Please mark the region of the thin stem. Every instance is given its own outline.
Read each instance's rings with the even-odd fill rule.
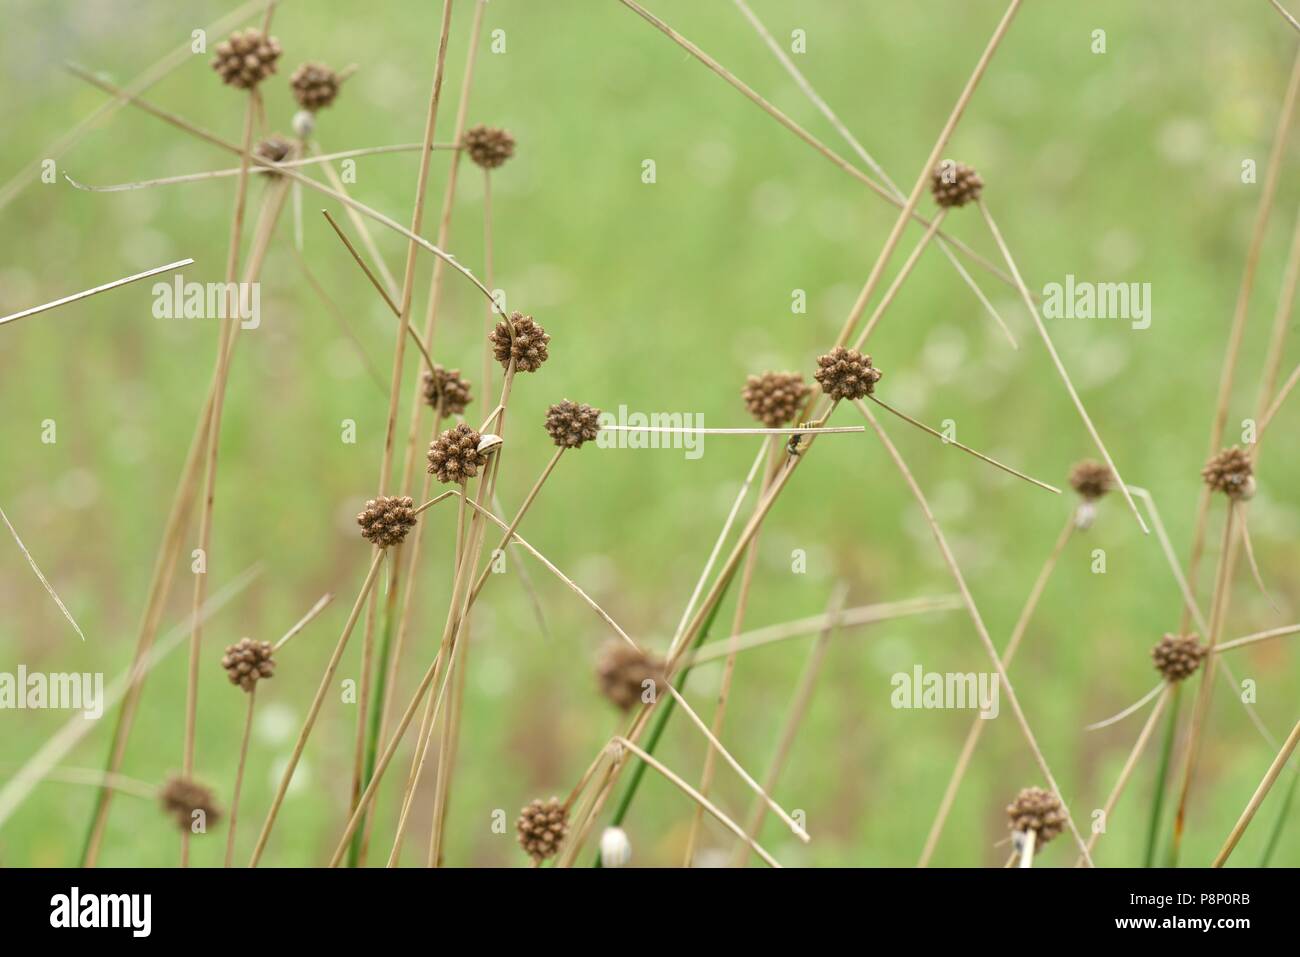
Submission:
[[[254,713],[256,683],[247,693],[247,706],[234,785],[232,792],[230,814],[224,863],[224,867],[228,868],[232,866],[235,847],[239,805],[246,765]]]
[[[922,869],[928,866],[943,830],[961,784],[988,720],[978,716],[973,721],[953,771],[928,835],[917,866]],[[1001,657],[1003,668],[1009,668],[1038,605],[1042,595],[1075,528],[1074,516],[1070,515],[1036,578]]]
[[[627,7],[645,20],[697,59],[706,67],[775,119],[783,126],[844,172],[866,185],[871,191],[894,206],[904,210],[904,220],[911,219],[927,227],[929,222],[915,212],[915,203],[909,205],[833,151],[784,113],[756,92],[701,49],[633,0],[619,0]],[[947,235],[943,237],[964,255],[1001,280],[1010,284],[1008,276],[961,241]],[[977,67],[977,71],[982,73],[982,65]]]
[[[1039,487],[1060,495],[1062,490],[1050,484],[1029,476],[947,436],[886,403],[872,393],[867,397],[887,411],[911,425],[932,436],[939,439],[946,445],[950,445],[971,455],[1007,473]]]
[[[804,94],[831,124],[853,151],[875,174],[898,202],[904,202],[906,197],[875,159],[852,133],[810,83],[791,58],[743,0],[734,0],[737,7],[760,36]],[[938,245],[950,263],[1004,333],[1013,348],[1018,349],[1018,344],[1007,325],[953,251],[952,245],[939,238]]]
[[[730,818],[679,776],[627,738],[617,737],[614,742],[639,757],[643,763],[655,769],[671,783],[702,807],[712,816],[735,834],[751,848],[765,863],[774,868],[782,867],[770,854],[751,838]]]
[[[1268,867],[1273,855],[1277,848],[1289,817],[1291,808],[1297,791],[1300,786],[1300,772],[1293,772],[1290,785],[1279,809],[1278,814],[1261,859],[1260,867]]]
[[[977,199],[976,203],[1017,284],[1022,297],[1058,373],[1078,413],[1098,450],[1112,473],[1133,515],[1144,534],[1149,534],[1149,530],[1141,515],[1106,446],[1091,419],[1059,355],[1006,243],[987,206],[982,199]]]
[[[1212,864],[1216,868],[1222,867],[1237,845],[1261,805],[1289,760],[1300,740],[1300,722],[1297,723],[1273,761]]]
[[[202,636],[197,614],[206,597],[207,565],[210,559],[219,441],[226,385],[229,373],[229,350],[240,324],[228,321],[221,328],[218,347],[216,385],[209,416],[203,506],[200,516],[198,547],[205,567],[195,575],[192,608],[196,623],[191,633],[186,699],[183,763],[183,774],[188,780],[194,773],[199,660]],[[225,272],[225,281],[229,290],[228,314],[241,315],[236,303],[235,281],[237,277],[248,184],[248,153],[252,146],[253,122],[258,95],[254,87],[246,101],[242,148],[241,171],[237,183]],[[190,830],[183,829],[181,843],[181,867],[188,867],[190,850]],[[274,8],[274,3],[267,6],[268,18]]]
[[[773,792],[790,753],[799,728],[807,711],[832,638],[842,625],[841,609],[848,590],[841,586],[834,593],[828,606],[825,623],[813,644],[808,660],[794,694],[762,785],[762,791],[768,794]],[[767,809],[762,803],[755,802],[745,829],[748,838],[756,840],[759,835]],[[736,867],[743,867],[748,857],[741,848],[731,863]]]
[[[1019,860],[1018,867],[1024,869],[1031,868],[1035,849],[1037,832],[1031,828],[1023,832],[1023,837]]]
[[[948,214],[948,207],[941,207],[906,259],[890,285],[885,292],[853,345],[853,349],[861,350],[885,312],[895,299],[900,290]]]
[[[1102,820],[1109,829],[1110,816],[1125,788],[1129,779],[1157,724],[1158,719],[1164,708],[1174,694],[1174,687],[1166,682],[1162,687],[1163,691],[1138,736],[1102,809]],[[1088,851],[1093,851],[1103,832],[1094,830],[1087,841]],[[1081,858],[1076,861],[1076,867],[1084,862]]]
[[[0,325],[45,312],[73,302],[82,300],[106,291],[124,286],[137,281],[194,263],[193,258],[185,258],[146,271],[122,278],[85,290],[0,318]]]
[[[1147,868],[1153,867],[1157,850],[1158,840],[1161,829],[1163,808],[1169,769],[1171,765],[1178,725],[1178,713],[1183,683],[1174,684],[1171,696],[1171,706],[1168,718],[1153,790],[1152,807],[1149,815],[1148,832],[1143,866]]]
[[[999,675],[1004,692],[1028,747],[1043,773],[1049,787],[1061,802],[1061,807],[1072,835],[1091,867],[1091,860],[1083,839],[1066,804],[1062,793],[1029,725],[1002,661],[995,648],[957,562],[932,512],[925,496],[899,452],[864,403],[858,400],[854,403],[866,417],[911,491],[921,509],[952,576],[957,584],[980,640]]]
[[[1294,624],[1255,633],[1226,642],[1219,643],[1215,649],[1216,654],[1259,642],[1293,635],[1300,633],[1300,624]]]
[[[334,650],[329,660],[290,757],[282,774],[280,783],[252,854],[249,866],[256,867],[262,856],[279,811],[307,742],[333,680],[334,676],[355,626],[376,579],[385,553],[381,550],[377,550]]]
[[[1213,689],[1213,679],[1217,662],[1216,650],[1229,595],[1229,584],[1235,553],[1231,548],[1236,512],[1235,506],[1229,505],[1225,519],[1214,594],[1211,606],[1207,645],[1208,649],[1189,728],[1183,779],[1175,817],[1171,855],[1173,862],[1177,861],[1184,829],[1188,799],[1197,764],[1201,734]]]

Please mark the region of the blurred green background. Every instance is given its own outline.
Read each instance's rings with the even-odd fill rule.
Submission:
[[[546,405],[566,397],[611,409],[701,413],[709,426],[750,425],[738,393],[748,372],[811,368],[835,336],[896,214],[615,0],[494,1],[487,7],[469,119],[511,129],[519,152],[493,179],[496,284],[553,335],[549,364],[515,384],[499,493],[511,514],[551,452],[541,422]],[[1033,288],[1065,278],[1152,283],[1154,319],[1144,332],[1117,320],[1053,320],[1054,340],[1127,479],[1154,491],[1180,556],[1187,550],[1226,334],[1261,186],[1240,181],[1243,160],[1264,167],[1297,38],[1264,2],[1233,10],[1206,0],[1170,5],[1103,0],[1086,5],[1026,3],[946,152],[983,173],[987,199]],[[274,641],[326,590],[336,602],[289,647],[259,699],[241,815],[239,860],[246,860],[294,737],[368,563],[353,517],[375,486],[387,397],[366,366],[389,375],[395,323],[318,214],[319,195],[303,199],[304,253],[364,349],[363,355],[302,277],[287,215],[263,273],[262,327],[242,335],[225,404],[210,591],[261,561],[262,576],[207,626],[199,702],[198,775],[229,801],[245,700],[219,669],[221,648],[245,635]],[[161,530],[214,360],[216,322],[155,320],[147,282],[0,328],[0,503],[87,635],[79,642],[8,536],[0,537],[0,670],[120,672],[129,662]],[[914,864],[972,715],[890,707],[894,672],[989,670],[968,617],[952,611],[843,632],[836,640],[775,799],[805,812],[813,843],[802,847],[769,818],[763,841],[790,865]],[[550,634],[540,631],[513,555],[476,608],[447,863],[522,866],[512,820],[528,799],[566,793],[622,718],[596,693],[592,662],[609,629],[537,563],[529,566]],[[1031,722],[1081,826],[1105,799],[1143,719],[1083,733],[1153,687],[1149,648],[1179,622],[1179,595],[1158,549],[1111,495],[1092,530],[1071,542],[1011,671]],[[58,183],[33,182],[1,213],[0,314],[188,255],[187,279],[221,279],[235,182],[230,179],[103,195],[73,190],[60,174],[101,185],[227,167],[229,156],[128,107],[95,128],[58,162]],[[697,461],[672,450],[585,449],[563,459],[522,531],[639,640],[664,650],[759,440],[709,437]],[[1014,290],[973,270],[1021,342],[1013,352],[944,259],[930,250],[871,340],[883,397],[933,425],[952,418],[963,441],[1057,484],[1093,448]],[[752,3],[779,40],[807,31],[800,68],[896,181],[910,185],[1004,7],[1000,1]],[[821,442],[768,519],[746,622],[752,628],[822,612],[837,582],[848,583],[850,606],[954,591],[908,490],[874,438],[843,436]],[[76,7],[17,0],[2,35],[3,178],[37,168],[47,146],[105,99],[60,68],[72,59],[123,83],[234,5],[103,0]],[[419,140],[437,38],[438,3],[288,2],[274,16],[285,55],[266,91],[268,129],[290,132],[289,73],[306,59],[361,67],[316,128],[325,151]],[[1002,645],[1074,499],[1033,490],[894,421],[887,423],[952,540],[996,643]],[[1226,638],[1298,619],[1294,405],[1281,415],[1249,521],[1276,612],[1239,568]],[[272,865],[324,863],[345,821],[355,708],[330,695],[265,858]],[[1000,866],[1007,854],[1004,804],[1039,775],[1004,700],[959,796],[935,863]],[[1182,859],[1208,864],[1274,756],[1239,704],[1217,687]],[[649,6],[844,156],[851,156],[731,3],[652,0]],[[765,769],[812,640],[807,637],[742,655],[724,740],[756,775]],[[0,829],[0,864],[73,864],[92,808],[92,787],[44,782]],[[185,649],[151,674],[123,773],[154,784],[181,766]],[[1264,251],[1228,434],[1251,412],[1300,188],[1284,174]],[[432,512],[399,701],[408,697],[441,635],[454,513]],[[638,865],[680,864],[693,805],[652,773],[627,823]],[[236,141],[243,103],[196,55],[147,94],[155,102]],[[101,861],[121,865],[174,865],[179,838],[154,803],[117,797]],[[476,383],[470,419],[482,419],[482,302],[466,282],[449,276],[433,352]],[[1258,712],[1279,738],[1297,720],[1297,650],[1284,641],[1233,654],[1234,671],[1258,682]],[[1156,759],[1151,749],[1111,819],[1096,860],[1120,867],[1140,863]],[[418,162],[412,153],[359,159],[356,198],[407,222]],[[0,713],[0,781],[69,719],[58,711]],[[482,273],[482,178],[464,166],[449,248]],[[474,4],[456,2],[438,140],[450,138]],[[678,714],[659,753],[688,780],[699,780],[704,742]],[[383,792],[371,863],[384,862],[408,759],[404,752]],[[1245,837],[1232,863],[1257,864],[1281,803],[1278,790]],[[61,766],[100,767],[111,727],[108,715]],[[723,670],[715,663],[692,673],[687,694],[707,716]],[[749,792],[723,767],[713,793],[737,816],[748,810]],[[950,216],[950,231],[996,257],[977,213]],[[193,583],[183,560],[163,628],[184,623]],[[423,857],[432,775],[407,843],[407,862]],[[435,224],[450,154],[434,155],[426,222]],[[196,864],[220,864],[225,825],[194,845]],[[400,279],[405,242],[376,228],[380,249]],[[1273,862],[1300,865],[1300,828],[1290,828]],[[422,320],[432,259],[421,254],[414,314]],[[1043,851],[1043,864],[1068,866],[1075,858],[1065,837]],[[731,853],[730,835],[706,820],[704,849]],[[337,677],[357,677],[359,632]],[[1223,504],[1216,503],[1209,535],[1212,568]],[[807,314],[791,313],[793,289],[807,291]],[[793,549],[807,551],[807,573],[791,573]],[[342,420],[356,420],[356,444],[340,441]],[[1106,574],[1092,573],[1093,549],[1105,549]],[[643,160],[655,160],[657,182],[641,182]],[[513,826],[494,834],[495,809]],[[846,407],[832,424],[859,424]]]

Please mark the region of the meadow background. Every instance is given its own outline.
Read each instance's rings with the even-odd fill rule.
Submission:
[[[707,426],[751,425],[738,395],[748,372],[811,368],[837,332],[896,214],[614,0],[491,0],[469,120],[511,129],[518,155],[493,176],[497,284],[552,334],[550,362],[517,382],[498,494],[511,514],[550,453],[543,410],[564,397],[610,409],[701,413]],[[1297,39],[1267,3],[1026,3],[946,153],[980,170],[987,199],[1033,289],[1065,278],[1152,283],[1153,324],[1140,332],[1117,320],[1055,320],[1049,329],[1127,480],[1153,490],[1180,555],[1186,555],[1226,335],[1260,187],[1240,181],[1243,159],[1264,165]],[[311,192],[303,197],[305,254],[363,345],[360,352],[302,277],[286,217],[263,274],[261,327],[240,337],[224,416],[210,592],[261,561],[261,578],[206,627],[196,775],[228,802],[245,700],[218,667],[222,648],[244,636],[274,641],[326,590],[337,600],[285,653],[260,697],[240,822],[243,861],[370,556],[353,516],[374,490],[387,398],[366,363],[388,378],[395,323],[325,224]],[[129,662],[156,548],[216,351],[217,322],[155,320],[147,282],[0,329],[0,503],[87,635],[83,646],[7,537],[0,535],[0,670],[119,672]],[[890,707],[894,672],[989,670],[968,617],[953,611],[841,632],[775,798],[807,813],[808,847],[768,821],[763,841],[787,865],[913,865],[972,715]],[[477,607],[447,854],[450,865],[526,865],[512,833],[492,833],[491,812],[567,791],[622,719],[596,691],[592,662],[609,630],[536,563],[529,566],[548,627],[541,632],[512,556]],[[1148,649],[1179,621],[1180,599],[1157,547],[1113,494],[1063,557],[1011,671],[1029,718],[1081,825],[1110,789],[1142,718],[1087,735],[1081,727],[1132,702],[1155,684]],[[756,448],[757,438],[708,437],[697,461],[672,450],[585,449],[565,456],[521,530],[639,640],[663,651]],[[1022,343],[1013,352],[948,264],[931,249],[870,341],[885,398],[930,423],[955,419],[961,440],[1056,484],[1093,449],[1014,290],[973,270]],[[806,30],[803,72],[896,181],[909,186],[1004,7],[1000,0],[752,3],[777,38]],[[818,614],[842,580],[852,605],[955,591],[908,491],[872,436],[825,439],[766,522],[747,626]],[[187,280],[222,278],[233,179],[114,194],[79,193],[60,178],[31,184],[0,215],[0,315],[188,255]],[[0,179],[8,179],[104,98],[61,68],[70,59],[124,82],[233,4],[9,0],[0,47]],[[361,67],[316,128],[326,151],[419,140],[437,36],[438,4],[287,0],[274,17],[285,55],[265,90],[269,128],[290,132],[289,73],[304,59]],[[885,422],[933,501],[999,647],[1075,499],[1035,490],[892,421]],[[1283,412],[1249,520],[1276,611],[1258,594],[1241,562],[1226,638],[1298,620],[1295,404]],[[345,820],[355,709],[329,698],[267,852],[267,865],[322,864]],[[978,751],[935,859],[941,865],[1001,865],[1007,801],[1040,777],[1006,706]],[[1209,863],[1274,755],[1222,686],[1217,688],[1182,860]],[[229,166],[228,156],[128,107],[87,136],[59,162],[59,172],[102,185]],[[648,6],[846,157],[850,154],[730,3],[653,0]],[[812,637],[742,654],[724,739],[755,774],[765,767]],[[0,865],[74,864],[94,789],[48,782],[0,830]],[[185,660],[183,646],[151,674],[123,773],[156,783],[181,765]],[[1250,413],[1300,188],[1284,173],[1264,252],[1228,434]],[[432,512],[400,701],[408,696],[438,642],[447,595],[453,511]],[[237,141],[243,104],[198,55],[147,94],[155,102]],[[627,823],[638,865],[678,865],[694,807],[652,774]],[[179,838],[153,802],[117,797],[101,861],[119,865],[174,865]],[[482,303],[467,283],[448,276],[434,354],[475,381],[471,420],[482,419]],[[1232,654],[1237,674],[1257,680],[1259,713],[1279,738],[1296,721],[1299,649],[1283,641]],[[1155,760],[1152,747],[1113,816],[1096,860],[1117,867],[1141,862]],[[359,159],[355,197],[407,221],[418,159],[402,153]],[[65,712],[0,712],[0,780],[68,719]],[[477,272],[482,262],[481,176],[465,165],[449,249]],[[438,140],[450,137],[473,3],[456,3]],[[659,753],[690,781],[699,780],[704,742],[679,715]],[[1256,864],[1280,803],[1276,791],[1231,862]],[[975,210],[956,210],[945,228],[997,257]],[[64,766],[99,767],[112,726],[107,716]],[[692,673],[687,695],[708,715],[722,670],[718,663]],[[185,621],[192,583],[186,567],[176,578],[163,630]],[[387,854],[398,792],[384,790],[372,864]],[[722,806],[742,813],[750,794],[722,767],[714,789]],[[434,154],[426,223],[435,223],[450,154]],[[220,864],[225,831],[194,843],[196,864]],[[399,278],[406,242],[376,228],[377,241]],[[1291,827],[1273,863],[1300,865],[1300,829]],[[1042,864],[1069,866],[1074,856],[1065,837],[1045,850]],[[413,315],[422,318],[431,258],[422,253]],[[424,848],[427,809],[410,831],[408,862]],[[705,847],[732,850],[730,836],[706,819]],[[359,631],[338,676],[357,676]],[[792,289],[807,290],[807,314],[791,313]],[[807,573],[791,573],[792,550],[807,550]],[[340,441],[342,419],[357,421],[357,443]],[[1092,30],[1106,30],[1107,53],[1091,53]],[[642,160],[656,161],[657,183],[641,183]],[[1091,572],[1094,548],[1106,550],[1107,573]],[[491,31],[504,30],[506,53],[490,52]],[[45,419],[57,422],[57,442],[41,443]],[[1208,533],[1212,569],[1221,503]],[[831,424],[860,424],[846,408]]]

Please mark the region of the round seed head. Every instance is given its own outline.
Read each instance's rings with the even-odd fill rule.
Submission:
[[[291,156],[294,144],[278,134],[273,134],[258,142],[254,148],[254,154],[263,159],[277,163],[283,162]],[[281,174],[271,169],[262,175],[273,178],[279,178]]]
[[[1061,802],[1054,793],[1039,787],[1029,787],[1021,790],[1015,799],[1006,809],[1011,830],[1020,832],[1035,831],[1037,845],[1045,844],[1063,831],[1066,819]]]
[[[937,204],[944,208],[960,207],[978,199],[984,185],[982,179],[974,169],[964,164],[950,161],[943,161],[932,170],[931,183],[932,193]]]
[[[779,428],[792,420],[812,391],[800,373],[767,371],[759,375],[750,375],[741,393],[750,415],[769,428]]]
[[[1156,669],[1168,682],[1177,683],[1191,676],[1197,669],[1207,654],[1207,647],[1201,644],[1196,634],[1181,636],[1166,633],[1152,650],[1152,657]]]
[[[818,367],[814,376],[827,396],[835,400],[856,400],[872,394],[875,384],[884,376],[881,371],[873,367],[871,356],[838,345],[829,353],[817,358]]]
[[[381,496],[367,502],[365,509],[356,516],[363,538],[380,548],[401,544],[410,529],[417,523],[413,499],[408,496]]]
[[[462,413],[471,400],[471,383],[462,377],[459,369],[446,370],[440,365],[435,364],[432,374],[426,370],[423,376],[423,392],[426,403],[436,409],[441,399],[443,415],[457,415]]]
[[[429,447],[428,455],[429,465],[427,471],[443,483],[461,483],[477,475],[478,469],[486,463],[486,456],[479,447],[482,436],[473,428],[461,423],[439,435]]]
[[[1107,465],[1091,460],[1084,460],[1075,464],[1069,473],[1069,482],[1072,488],[1084,499],[1088,501],[1099,499],[1114,487],[1113,473]]]
[[[506,129],[478,125],[465,131],[461,143],[474,163],[485,169],[493,169],[498,168],[514,155],[516,141]]]
[[[230,37],[217,45],[211,66],[222,78],[224,83],[240,89],[251,89],[276,71],[275,63],[282,51],[278,40],[255,29],[250,28],[232,33]]]
[[[516,823],[519,843],[526,853],[537,863],[558,853],[560,844],[567,832],[568,822],[568,811],[555,796],[544,802],[536,798],[523,808]]]
[[[323,64],[307,62],[299,66],[292,75],[290,82],[294,98],[300,107],[313,113],[332,104],[340,89],[340,82],[336,72]]]
[[[167,781],[159,792],[159,799],[164,811],[174,819],[179,829],[189,831],[194,820],[194,811],[203,811],[207,825],[215,823],[221,816],[212,791],[204,785],[175,775]]]
[[[602,694],[619,708],[626,711],[637,705],[655,700],[666,691],[665,661],[650,655],[620,639],[611,639],[601,650],[596,669],[599,686]]]
[[[231,683],[240,687],[247,692],[251,692],[259,680],[273,677],[275,665],[271,643],[263,641],[255,641],[246,637],[235,644],[226,647],[221,663],[226,672]]]
[[[516,372],[534,372],[547,360],[550,337],[540,325],[535,322],[532,317],[515,311],[507,320],[500,320],[489,335],[495,357],[504,369],[508,369],[510,361],[514,360]]]
[[[549,407],[544,426],[558,447],[576,449],[586,442],[595,439],[600,429],[599,420],[600,410],[586,404],[580,404],[566,399]]]
[[[1212,490],[1222,492],[1231,498],[1244,501],[1252,498],[1255,492],[1255,481],[1252,464],[1249,455],[1238,447],[1233,446],[1214,455],[1208,460],[1201,473],[1205,482]]]

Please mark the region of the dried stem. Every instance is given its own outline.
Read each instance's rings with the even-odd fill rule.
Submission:
[[[928,835],[917,867],[928,867],[970,762],[988,721],[978,715],[973,721],[953,771]],[[1009,668],[1012,662],[1048,582],[1075,529],[1074,515],[1070,514],[1052,549],[1039,572],[1002,655],[1001,661],[1004,668]]]
[[[1149,534],[1149,530],[1141,515],[1108,450],[1095,427],[1074,386],[1018,269],[1009,249],[983,199],[977,199],[976,203],[1016,282],[1026,306],[1045,345],[1061,379],[1077,411],[1099,452],[1110,469],[1133,515],[1144,534]]]
[[[247,692],[247,705],[236,773],[232,794],[224,865],[227,869],[232,866],[235,847],[239,805],[246,766],[254,712],[256,685]]]
[[[1297,722],[1254,793],[1215,859],[1212,866],[1216,868],[1222,867],[1237,845],[1261,805],[1289,760],[1300,740],[1300,722]]]
[[[272,829],[302,754],[333,680],[334,676],[355,626],[376,579],[385,553],[377,550],[334,650],[329,660],[290,757],[282,774],[281,780],[251,857],[249,867],[256,867],[262,857]]]
[[[904,460],[868,408],[860,399],[854,403],[870,423],[916,499],[962,596],[978,635],[1000,678],[1003,690],[1026,742],[1050,788],[1060,801],[1070,831],[1090,866],[1091,861],[1082,837],[1066,805],[1063,795],[1028,723],[1003,663],[996,650],[958,564],[929,506],[928,502]]]

